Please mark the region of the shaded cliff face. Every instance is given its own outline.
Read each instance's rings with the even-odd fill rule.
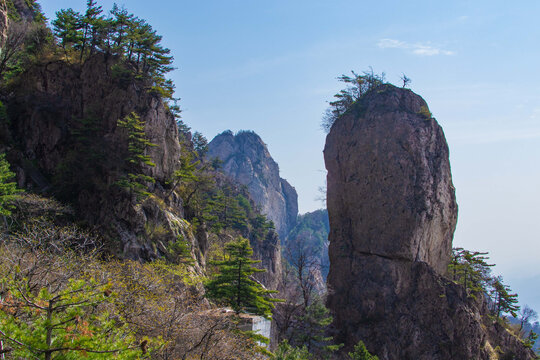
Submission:
[[[118,62],[112,57],[96,55],[81,65],[71,65],[60,61],[34,66],[22,76],[9,100],[8,109],[11,121],[11,136],[15,148],[10,152],[11,162],[17,164],[17,173],[20,186],[33,188],[37,191],[55,194],[75,204],[78,214],[92,226],[98,227],[109,238],[117,241],[111,245],[113,252],[126,257],[137,259],[149,259],[164,253],[168,239],[176,239],[184,223],[178,223],[183,213],[181,202],[173,193],[168,197],[167,183],[179,164],[180,148],[176,123],[159,96],[149,91],[149,84],[118,75]],[[146,138],[156,146],[148,147],[147,152],[155,166],[141,168],[144,173],[156,179],[155,184],[148,184],[155,197],[138,207],[125,192],[113,184],[122,176],[122,168],[128,155],[126,131],[117,127],[117,121],[135,111],[145,124]],[[146,225],[151,222],[155,225],[165,224],[170,236],[166,241],[153,241]],[[166,213],[160,209],[158,198],[163,199],[168,207]],[[189,239],[196,249],[196,238],[184,234],[184,238]]]
[[[327,138],[324,154],[327,171],[327,200],[331,230],[329,253],[330,261],[328,306],[333,313],[338,342],[344,342],[347,350],[362,339],[370,351],[385,359],[490,359],[496,346],[523,359],[531,358],[528,350],[519,345],[519,340],[504,331],[486,331],[494,325],[482,315],[487,312],[483,299],[476,302],[469,298],[463,288],[444,278],[451,252],[452,239],[457,217],[457,208],[451,177],[447,145],[441,128],[430,115],[424,100],[409,90],[384,85],[368,93],[334,124]]]
[[[247,186],[250,194],[255,201],[261,208],[262,213],[272,220],[281,239],[284,239],[289,230],[294,226],[298,213],[297,194],[294,188],[285,180],[279,177],[279,167],[270,155],[266,146],[258,135],[252,132],[240,132],[235,136],[230,130],[216,136],[209,144],[208,157],[220,159],[223,163],[222,168],[225,173],[240,184]]]

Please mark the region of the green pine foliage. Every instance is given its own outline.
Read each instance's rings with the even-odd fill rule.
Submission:
[[[147,139],[144,129],[144,122],[140,119],[139,115],[133,112],[124,118],[117,121],[117,126],[124,129],[127,133],[128,141],[128,155],[125,160],[127,175],[118,181],[117,184],[122,187],[128,189],[131,193],[135,194],[138,202],[150,195],[147,189],[147,183],[154,183],[155,179],[142,173],[143,166],[156,166],[151,161],[150,157],[146,153],[147,147],[156,146]]]
[[[321,127],[325,132],[329,132],[333,124],[336,120],[338,118],[351,108],[352,105],[370,91],[386,83],[384,72],[380,75],[374,73],[372,68],[369,72],[365,72],[361,75],[351,70],[352,76],[342,75],[337,78],[340,82],[346,83],[346,88],[334,95],[335,100],[328,103],[330,106],[326,111],[323,117]]]
[[[354,347],[354,351],[353,352],[349,352],[348,355],[351,360],[376,360],[380,359],[375,355],[371,355],[367,349],[363,341],[359,341]]]
[[[247,312],[269,318],[275,302],[280,300],[270,297],[270,295],[277,292],[264,289],[258,282],[252,279],[253,274],[266,271],[251,266],[260,261],[252,260],[253,251],[247,239],[239,238],[239,239],[226,245],[225,250],[226,253],[225,260],[213,262],[218,269],[218,273],[209,280],[206,285],[207,293],[208,297],[220,303],[230,306],[236,313]]]
[[[307,360],[312,359],[312,355],[309,352],[305,346],[301,348],[297,348],[290,345],[287,340],[283,340],[279,345],[277,350],[274,354],[274,360]]]
[[[21,192],[17,188],[16,183],[11,181],[14,178],[15,174],[11,172],[9,164],[5,158],[5,154],[0,154],[0,215],[7,216],[11,215],[12,206],[12,202],[17,198],[17,194]]]
[[[63,289],[53,288],[30,289],[25,278],[19,279],[15,277],[11,279],[2,279],[1,285],[4,291],[0,303],[0,333],[6,345],[10,346],[12,355],[19,358],[32,359],[108,359],[112,357],[116,359],[139,359],[144,355],[136,338],[118,318],[111,318],[107,311],[96,312],[96,308],[101,307],[113,300],[115,296],[111,291],[109,284],[101,284],[94,280],[70,280]]]
[[[517,294],[512,294],[511,288],[503,283],[502,276],[494,277],[491,273],[491,269],[494,265],[487,262],[488,259],[487,252],[473,252],[460,248],[454,248],[451,262],[448,268],[448,274],[454,282],[462,285],[469,295],[474,298],[477,296],[487,296],[490,310],[495,319],[499,320],[503,314],[508,314],[515,318],[519,309],[517,297]]]
[[[487,286],[491,278],[491,272],[490,268],[494,266],[493,264],[489,264],[485,261],[489,259],[486,252],[473,252],[460,248],[454,248],[453,251],[452,260],[449,266],[449,272],[452,277],[452,280],[461,283],[467,291],[473,294],[480,292]]]
[[[170,54],[170,50],[161,45],[162,36],[158,35],[151,25],[115,4],[109,15],[104,15],[102,7],[94,0],[87,0],[86,12],[82,14],[71,9],[64,9],[57,12],[56,17],[52,22],[55,37],[64,59],[69,62],[83,62],[94,54],[99,53],[120,58],[135,77],[151,80],[152,84],[148,90],[157,94],[165,99],[173,101],[174,86],[172,82],[165,78],[165,74],[173,70],[172,64],[173,58]]]
[[[326,335],[327,327],[331,324],[333,319],[320,297],[314,297],[314,300],[305,309],[302,315],[298,317],[299,323],[293,338],[295,344],[299,344],[306,347],[309,352],[316,354],[322,358],[330,358],[332,353],[338,350],[342,345],[337,345],[333,343],[333,337]]]
[[[514,319],[517,315],[517,311],[521,308],[517,305],[518,301],[518,294],[512,294],[510,287],[502,283],[502,277],[498,276],[500,277],[493,278],[491,283],[492,287],[490,294],[492,302],[491,310],[495,315],[496,319],[499,319],[502,314],[506,313],[510,314]]]

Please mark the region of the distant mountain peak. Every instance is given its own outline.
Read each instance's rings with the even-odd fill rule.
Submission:
[[[272,158],[266,145],[258,134],[252,131],[240,131],[235,134],[231,131],[227,130],[216,136],[209,144],[208,157],[217,158],[223,162],[222,169],[224,173],[241,184],[247,186],[250,194],[265,215],[274,222],[276,229],[281,239],[284,239],[289,230],[295,225],[298,212],[297,193],[293,186],[279,176],[279,166]]]

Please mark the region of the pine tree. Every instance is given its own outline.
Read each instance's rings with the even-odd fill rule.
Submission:
[[[363,341],[359,341],[355,346],[353,352],[348,353],[350,359],[353,360],[377,360],[379,359],[376,355],[371,355],[367,349]]]
[[[17,189],[15,182],[10,182],[10,180],[14,178],[15,174],[10,171],[9,163],[5,160],[5,154],[1,154],[0,157],[0,215],[7,216],[11,215],[11,207],[10,203],[16,199],[17,195],[15,195],[21,191]]]
[[[452,261],[449,266],[449,272],[452,276],[453,280],[463,285],[465,289],[474,292],[482,292],[488,287],[488,283],[491,279],[490,274],[490,268],[494,266],[493,264],[488,264],[487,261],[490,258],[486,256],[488,252],[473,252],[460,248],[453,248],[453,254]]]
[[[144,123],[137,113],[133,112],[123,119],[119,119],[117,123],[118,127],[126,129],[128,137],[128,156],[126,162],[128,174],[116,183],[121,186],[128,189],[136,194],[138,201],[148,196],[146,183],[152,183],[155,181],[152,177],[145,175],[141,172],[144,165],[153,167],[155,164],[151,162],[150,157],[145,154],[147,146],[157,146],[152,143],[146,138],[146,134],[144,130]]]
[[[140,359],[147,350],[143,350],[139,342],[123,320],[117,316],[111,316],[105,311],[95,311],[99,307],[103,307],[114,301],[116,296],[111,290],[109,284],[100,284],[91,278],[88,282],[81,280],[70,280],[65,288],[51,287],[44,287],[40,289],[30,289],[25,279],[3,279],[2,283],[5,293],[0,299],[0,334],[3,341],[11,346],[13,358],[24,359],[101,359],[112,358],[122,360]]]
[[[227,256],[224,261],[218,261],[213,264],[219,268],[219,273],[210,280],[206,285],[208,296],[217,301],[229,305],[237,314],[244,311],[254,314],[261,315],[267,318],[271,318],[271,311],[274,307],[274,302],[280,301],[269,297],[269,295],[277,292],[264,289],[263,286],[251,278],[253,274],[266,271],[252,266],[252,265],[259,262],[251,259],[253,251],[247,239],[241,237],[237,240],[226,245],[225,249]]]
[[[97,34],[102,18],[100,16],[103,10],[101,6],[98,6],[95,0],[87,0],[87,9],[84,16],[81,20],[82,30],[82,37],[80,53],[80,60],[82,61],[84,55],[86,50],[87,45],[90,45],[90,55],[92,54],[94,49],[97,44]]]
[[[56,19],[52,23],[55,35],[60,39],[60,43],[67,58],[68,50],[79,45],[82,40],[82,15],[70,8],[66,10],[61,10],[56,13]]]
[[[336,351],[343,345],[337,345],[333,344],[333,337],[325,335],[327,328],[331,323],[333,319],[320,297],[316,297],[314,301],[304,309],[304,314],[298,317],[299,324],[294,337],[294,343],[302,346],[306,346],[309,352],[316,354],[320,357],[325,358],[330,357],[331,353]]]
[[[508,313],[514,317],[518,316],[517,315],[517,311],[521,308],[517,305],[518,301],[518,294],[512,294],[510,287],[502,283],[502,277],[499,276],[493,279],[493,283],[492,284],[493,288],[492,293],[492,297],[494,304],[494,312],[498,320],[503,313]]]

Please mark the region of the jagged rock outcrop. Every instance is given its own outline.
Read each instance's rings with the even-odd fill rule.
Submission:
[[[294,188],[285,180],[279,177],[279,168],[277,164],[272,158],[266,146],[259,136],[253,132],[247,131],[242,131],[235,135],[230,131],[225,131],[214,138],[209,144],[208,157],[217,158],[223,162],[222,167],[223,171],[233,179],[241,184],[246,185],[251,196],[260,207],[263,214],[267,215],[268,219],[272,220],[281,239],[284,239],[290,229],[294,226],[298,213],[297,194]]]
[[[462,287],[444,278],[451,252],[452,239],[457,217],[457,208],[451,177],[447,146],[442,129],[431,116],[424,100],[410,90],[384,85],[367,93],[334,123],[327,138],[324,153],[327,172],[327,200],[330,222],[330,270],[328,278],[329,295],[327,303],[333,314],[337,341],[346,343],[345,352],[361,339],[381,360],[430,359],[492,359],[498,345],[506,355],[513,354],[520,359],[532,359],[532,353],[521,345],[517,338],[505,331],[498,331],[487,316],[486,304],[483,299],[475,300],[469,297]]]
[[[181,200],[167,189],[167,183],[179,165],[180,148],[176,123],[158,94],[150,91],[151,84],[132,78],[115,57],[98,54],[86,60],[82,65],[56,61],[36,65],[23,74],[13,88],[13,92],[7,101],[10,120],[11,147],[8,154],[11,163],[16,164],[19,186],[57,195],[75,204],[79,215],[92,227],[98,227],[109,239],[116,239],[116,243],[111,245],[111,251],[125,257],[136,259],[150,259],[164,253],[167,242],[152,242],[148,225],[155,219],[154,225],[164,227],[171,235],[169,240],[173,241],[180,235],[198,249],[197,239],[179,222],[183,215]],[[146,138],[156,146],[148,147],[147,152],[155,166],[143,168],[144,173],[156,179],[155,184],[149,184],[153,197],[140,206],[134,203],[131,197],[114,184],[122,176],[121,172],[128,155],[126,130],[117,127],[117,121],[133,112],[137,113],[145,124]],[[93,162],[82,162],[81,156]],[[76,175],[80,178],[69,183]],[[79,174],[89,174],[86,179]]]
[[[2,128],[0,150],[7,151],[9,160],[16,170],[19,186],[31,189],[36,192],[57,196],[60,200],[73,204],[79,217],[108,240],[109,251],[121,257],[139,260],[149,260],[159,257],[174,257],[175,250],[189,244],[192,257],[197,259],[197,271],[204,269],[209,240],[204,223],[195,230],[185,218],[183,201],[171,186],[174,172],[179,169],[181,152],[176,121],[159,94],[152,89],[152,82],[137,78],[117,57],[96,54],[80,64],[70,64],[63,61],[54,61],[36,65],[23,74],[17,83],[13,84],[13,92],[6,100],[10,121],[9,126]],[[116,124],[134,111],[145,124],[145,136],[154,146],[146,146],[146,152],[154,166],[141,166],[141,170],[156,181],[147,183],[150,195],[142,201],[135,201],[136,195],[116,184],[130,171],[125,165],[129,156],[127,131]],[[262,240],[251,240],[257,257],[268,272],[260,276],[261,281],[270,288],[275,289],[281,276],[280,248],[276,233]],[[226,175],[216,174],[217,186],[223,185],[218,178]],[[231,186],[241,188],[235,182]]]

